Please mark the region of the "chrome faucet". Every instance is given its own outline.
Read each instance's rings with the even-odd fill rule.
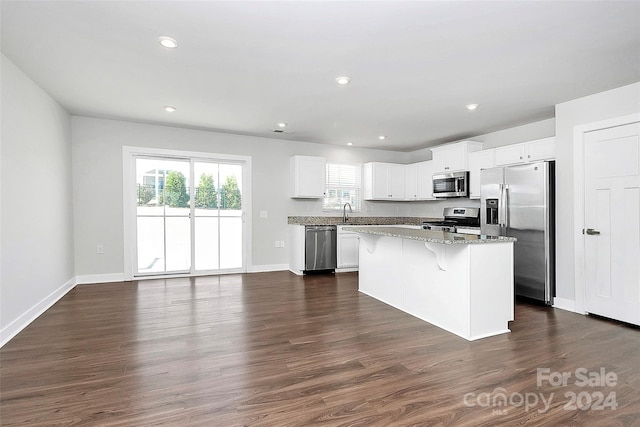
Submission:
[[[346,208],[348,205],[349,209],[349,210],[352,214],[352,208],[349,202],[346,202],[343,207],[343,222],[347,222],[348,221],[348,217],[346,212]]]

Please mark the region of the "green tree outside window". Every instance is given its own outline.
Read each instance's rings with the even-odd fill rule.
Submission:
[[[199,184],[196,192],[195,201],[195,208],[217,208],[218,204],[217,200],[218,194],[214,184],[213,176],[205,174],[201,174]]]
[[[236,176],[228,176],[225,182],[220,189],[221,201],[221,209],[241,209],[242,206],[241,201],[241,193],[238,184]]]
[[[185,177],[181,172],[175,171],[170,171],[167,176],[165,184],[163,202],[170,207],[188,207],[190,197],[189,196],[186,190],[186,181]]]

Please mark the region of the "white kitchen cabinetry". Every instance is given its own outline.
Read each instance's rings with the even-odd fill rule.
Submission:
[[[375,162],[372,162],[363,164],[363,191],[365,200],[402,200],[405,196],[405,165],[399,164]]]
[[[456,143],[448,144],[431,148],[433,155],[433,169],[435,174],[436,173],[462,171],[468,170],[468,155],[469,153],[481,150],[483,143],[474,141],[462,141]]]
[[[499,166],[524,163],[545,160],[553,160],[555,157],[555,137],[542,139],[495,148],[495,165]]]
[[[496,166],[501,166],[505,165],[523,163],[525,158],[524,149],[524,143],[519,143],[506,146],[500,147],[495,148],[495,162]]]
[[[430,160],[417,163],[417,200],[436,200],[433,196],[433,161]]]
[[[288,245],[289,253],[289,270],[298,275],[302,275],[305,267],[305,225],[288,225],[289,233]]]
[[[406,200],[418,200],[418,164],[416,163],[405,165],[405,196]]]
[[[529,162],[545,160],[555,160],[555,138],[553,137],[532,141],[525,143],[525,160]]]
[[[326,159],[319,157],[295,155],[290,157],[290,197],[295,198],[324,198],[326,185]]]
[[[342,226],[337,226],[337,268],[343,271],[356,271],[358,267],[359,249],[359,235],[354,232],[345,231]]]
[[[480,171],[483,169],[491,168],[495,166],[495,149],[487,149],[489,150],[484,150],[473,152],[469,154],[468,164],[470,173],[469,178],[469,195],[470,199],[480,199]]]

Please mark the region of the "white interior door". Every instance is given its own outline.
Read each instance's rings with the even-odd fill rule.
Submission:
[[[585,133],[584,158],[585,206],[585,262],[586,284],[585,307],[587,312],[635,324],[640,324],[640,122]]]

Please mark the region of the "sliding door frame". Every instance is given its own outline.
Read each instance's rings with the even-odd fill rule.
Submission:
[[[252,235],[251,210],[251,157],[247,156],[200,152],[128,146],[122,146],[123,186],[123,213],[124,273],[124,281],[174,277],[185,277],[216,274],[224,274],[225,271],[215,272],[168,274],[144,276],[133,276],[137,270],[135,265],[136,259],[136,227],[134,223],[136,219],[135,206],[136,194],[135,190],[136,176],[136,156],[146,156],[171,159],[182,159],[190,161],[218,162],[227,163],[243,163],[242,191],[243,221],[243,263],[242,272],[246,272],[252,264],[251,259]]]

